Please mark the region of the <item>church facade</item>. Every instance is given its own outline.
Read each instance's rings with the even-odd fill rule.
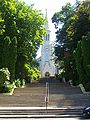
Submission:
[[[51,44],[50,39],[50,32],[48,24],[48,21],[45,27],[46,29],[46,36],[44,36],[44,40],[43,44],[41,48],[41,56],[42,57],[38,58],[39,66],[40,64],[39,68],[41,72],[41,77],[43,77],[47,76],[47,74],[50,76],[54,76],[56,72],[56,68],[54,62],[54,53],[53,55],[54,50],[54,46],[53,41]],[[47,18],[47,15],[46,16]]]

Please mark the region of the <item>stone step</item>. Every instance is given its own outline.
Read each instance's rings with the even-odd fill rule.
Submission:
[[[0,106],[5,107],[5,106],[8,107],[23,107],[21,106],[26,107],[24,106],[29,107],[44,107],[45,105],[45,100],[46,92],[45,83],[36,83],[34,84],[29,84],[24,88],[16,88],[12,96],[6,95],[0,95]],[[49,83],[49,101],[48,106],[58,106],[56,107],[68,106],[68,105],[73,106],[84,105],[82,106],[90,105],[90,95],[86,95],[81,92],[80,88],[76,87],[71,87],[69,83]]]
[[[47,83],[45,82],[54,83],[61,83],[59,82],[61,81],[54,78],[41,78],[39,81],[39,83]]]
[[[47,117],[51,116],[55,117],[58,116],[56,117],[65,116],[82,116],[82,110],[84,109],[80,108],[46,108],[48,109],[45,108],[41,109],[43,108],[35,109],[31,109],[27,107],[28,108],[19,108],[21,107],[17,108],[19,107],[15,108],[9,108],[11,107],[5,109],[5,108],[0,109],[0,118],[7,118],[5,117],[9,118],[7,117],[11,118],[15,118],[14,117],[18,118],[18,117],[22,118],[26,117],[24,118],[31,117]]]

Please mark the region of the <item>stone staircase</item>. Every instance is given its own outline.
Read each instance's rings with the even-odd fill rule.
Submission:
[[[45,99],[46,93],[45,78],[44,81],[40,81],[39,83],[35,83],[29,84],[24,88],[16,88],[13,94],[13,95],[9,96],[11,95],[5,95],[1,94],[0,97],[0,107],[45,107]],[[90,105],[90,95],[83,94],[80,89],[79,87],[71,87],[69,83],[60,83],[60,81],[53,79],[50,78],[48,81],[49,81],[49,99],[48,106],[50,107],[55,106],[53,107],[74,106],[85,106]]]
[[[69,116],[67,115],[77,116],[75,115],[80,116],[82,113],[82,109],[86,106],[90,105],[90,95],[83,94],[79,87],[70,87],[72,86],[68,83],[62,83],[58,80],[53,79],[55,78],[50,78],[49,80],[48,78],[49,88],[49,102],[48,100],[47,106],[48,110],[46,110],[45,95],[46,97],[46,84],[45,84],[47,80],[45,79],[41,80],[37,83],[28,84],[25,88],[16,88],[13,94],[14,95],[6,95],[0,94],[0,116],[1,118],[5,117],[5,114],[8,117],[14,117],[12,116],[23,117],[31,117],[31,116],[35,117],[35,115],[38,117],[40,117],[40,115],[45,116],[45,115],[49,117],[50,116],[54,116],[52,117],[59,116]],[[2,108],[3,106],[3,110]],[[37,109],[38,108],[40,109]]]
[[[60,117],[58,118],[63,117],[81,117],[82,115],[82,109],[80,108],[67,108],[69,109],[65,108],[48,108],[47,110],[44,108],[33,108],[33,109],[29,107],[27,108],[26,106],[25,108],[21,107],[20,108],[16,107],[12,108],[14,107],[5,108],[4,106],[4,108],[0,108],[0,118],[49,118],[49,117],[53,118],[57,118]]]
[[[50,102],[49,104],[50,106],[53,105],[60,107],[67,106],[83,106],[84,107],[90,105],[90,95],[83,94],[80,89],[79,87],[71,87],[69,84],[65,83],[62,83],[58,84],[50,84],[50,91],[49,89],[50,94],[49,98]]]
[[[41,83],[42,84],[36,83],[38,84],[32,84],[28,85],[24,88],[16,88],[14,91],[13,95],[5,95],[1,94],[0,97],[0,106],[3,107],[41,107],[45,106],[45,101],[44,103],[45,99],[44,101],[45,97],[45,85]]]

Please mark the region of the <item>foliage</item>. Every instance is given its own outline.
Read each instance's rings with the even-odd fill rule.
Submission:
[[[0,87],[0,92],[3,93],[8,93],[12,92],[12,91],[14,88],[13,84],[9,83],[10,82],[6,82],[1,86]]]
[[[90,91],[90,81],[88,82],[84,85],[86,92]]]
[[[1,46],[2,50],[1,61],[0,67],[3,68],[1,67],[6,67],[9,69],[11,76],[10,74],[10,78],[11,82],[14,78],[15,72],[15,66],[17,58],[17,40],[15,36],[11,41],[10,38],[11,37],[6,36],[2,42],[2,48]]]
[[[36,68],[32,68],[29,64],[25,64],[25,78],[27,78],[28,77],[30,81],[33,80],[38,80],[40,77],[40,71]]]
[[[64,51],[66,48],[65,42],[67,38],[67,35],[66,31],[68,27],[69,23],[68,25],[69,20],[73,13],[73,9],[70,3],[67,3],[66,6],[63,6],[61,11],[54,14],[52,18],[52,22],[54,23],[56,30],[57,28],[56,35],[56,43],[55,50],[55,54],[57,57],[57,59],[61,60],[64,56]]]
[[[9,62],[9,67],[8,67],[10,71],[11,75],[10,78],[12,82],[15,78],[15,69],[17,58],[17,38],[15,36],[12,40],[12,42],[11,42],[9,51],[10,53],[8,54],[10,54],[9,58],[10,62],[9,60],[10,64]]]
[[[87,34],[90,30],[90,4],[85,2],[84,2],[80,4],[79,4],[77,8],[76,7],[76,11],[75,11],[73,16],[69,19],[69,23],[70,23],[68,28],[67,31],[67,35],[70,42],[71,40],[72,45],[71,43],[71,48],[72,50],[76,48],[77,46],[77,42],[81,40],[82,40],[82,36],[88,35]]]
[[[4,68],[0,69],[0,92],[3,93],[7,93],[11,92],[14,87],[13,84],[10,83],[10,73],[8,69],[9,68]]]
[[[79,81],[78,85],[80,83],[84,84],[85,87],[88,88],[86,87],[88,82],[90,81],[89,76],[90,78],[90,66],[89,68],[90,64],[90,56],[89,58],[90,54],[90,32],[87,36],[83,36],[82,39],[82,41],[79,41],[76,49],[74,52],[75,57],[76,61],[76,62],[77,71],[79,75],[79,79],[78,83]]]
[[[2,49],[1,47],[2,51],[2,54],[1,61],[2,59],[1,63],[3,64],[0,64],[1,69],[3,67],[7,67],[7,69],[10,63],[9,58],[10,53],[9,55],[9,50],[11,42],[10,37],[7,36],[3,39],[2,44]]]
[[[0,13],[0,35],[2,35],[4,31],[5,26],[4,26],[3,22],[4,24],[4,20],[2,19],[1,12]]]
[[[1,69],[0,70],[0,86],[4,84],[6,82],[4,81],[9,81],[10,79],[10,73],[8,69],[9,68],[3,68]]]
[[[55,48],[56,62],[59,61],[63,60],[64,62],[64,68],[65,72],[64,76],[69,79],[72,79],[74,84],[78,84],[81,83],[85,84],[88,80],[89,73],[89,65],[90,67],[89,60],[90,62],[89,58],[90,54],[89,50],[90,50],[89,40],[87,40],[85,38],[86,37],[82,38],[83,36],[87,36],[87,33],[90,32],[90,5],[89,1],[86,0],[85,2],[82,2],[78,4],[74,7],[73,7],[69,4],[63,7],[65,8],[60,11],[60,12],[55,13],[52,19],[53,24],[54,23],[57,30],[56,35],[56,44]],[[69,52],[70,54],[69,56],[65,56],[64,52]],[[74,54],[73,56],[73,52],[74,50]],[[67,7],[68,5],[69,5],[69,7]],[[62,11],[65,10],[64,12]],[[86,40],[82,40],[84,39]],[[86,59],[85,57],[86,55]],[[79,41],[81,42],[78,42]]]
[[[55,74],[55,79],[60,80],[60,82],[62,82],[62,78],[63,79],[61,74]]]
[[[76,66],[78,74],[79,74],[79,78],[77,82],[76,80],[77,84],[78,84],[82,83],[84,80],[85,79],[83,67],[83,61],[82,52],[81,45],[81,41],[78,41],[78,44],[76,50],[74,52],[76,62]]]
[[[85,69],[84,74],[88,75],[87,76],[89,82],[90,81],[89,77],[90,79],[90,34],[89,32],[87,36],[83,36],[82,41],[82,46],[81,44],[82,48],[83,60],[84,71]]]
[[[21,86],[25,86],[25,79],[22,79],[21,82]]]
[[[32,69],[34,70],[33,74],[33,78],[34,80],[38,80],[40,77],[40,70],[39,70],[36,68]]]
[[[16,86],[16,87],[20,87],[21,86],[21,82],[20,79],[15,80],[14,82]]]
[[[34,9],[32,5],[28,6],[25,3],[18,0],[0,0],[0,68],[5,67],[7,67],[9,70],[11,74],[11,81],[13,81],[16,76],[16,78],[20,77],[20,79],[23,79],[24,75],[24,64],[29,63],[33,68],[36,63],[35,62],[35,60],[36,54],[39,47],[42,43],[43,39],[42,38],[45,34],[45,27],[44,29],[45,21],[46,21],[41,12],[41,11]]]
[[[52,21],[55,25],[56,29],[57,27],[56,38],[56,44],[55,49],[56,63],[58,62],[56,61],[64,61],[64,65],[63,68],[65,72],[63,75],[63,77],[67,78],[67,80],[72,79],[70,78],[70,74],[73,74],[69,72],[72,72],[70,64],[70,62],[74,62],[73,61],[72,59],[74,58],[71,59],[71,55],[69,56],[65,56],[65,52],[69,52],[70,55],[71,53],[71,52],[68,46],[67,39],[67,31],[66,33],[68,26],[69,28],[69,20],[71,16],[72,16],[74,12],[72,7],[70,3],[67,4],[65,5],[67,6],[63,6],[61,11],[54,14],[53,18],[52,16]],[[61,69],[60,66],[59,68]],[[59,62],[58,63],[59,65]]]
[[[65,25],[68,21],[68,20],[72,14],[72,10],[73,10],[71,5],[72,4],[68,3],[64,6],[63,6],[61,11],[54,14],[52,18],[52,22],[54,23],[56,28],[59,28],[59,24],[62,24],[64,27],[64,23]]]

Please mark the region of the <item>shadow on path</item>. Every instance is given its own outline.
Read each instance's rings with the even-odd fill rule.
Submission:
[[[33,84],[29,84],[24,88],[16,88],[13,94],[13,95],[9,96],[11,95],[2,95],[1,93],[0,98],[0,107],[45,107],[45,99],[46,91],[45,84],[46,80],[45,79],[41,79],[38,83]],[[49,101],[48,106],[54,106],[58,107],[69,106],[83,106],[90,105],[90,96],[88,95],[83,95],[80,89],[81,88],[75,87],[71,87],[69,83],[61,83],[59,82],[61,81],[57,80],[50,78],[49,80],[48,78],[49,84]]]

